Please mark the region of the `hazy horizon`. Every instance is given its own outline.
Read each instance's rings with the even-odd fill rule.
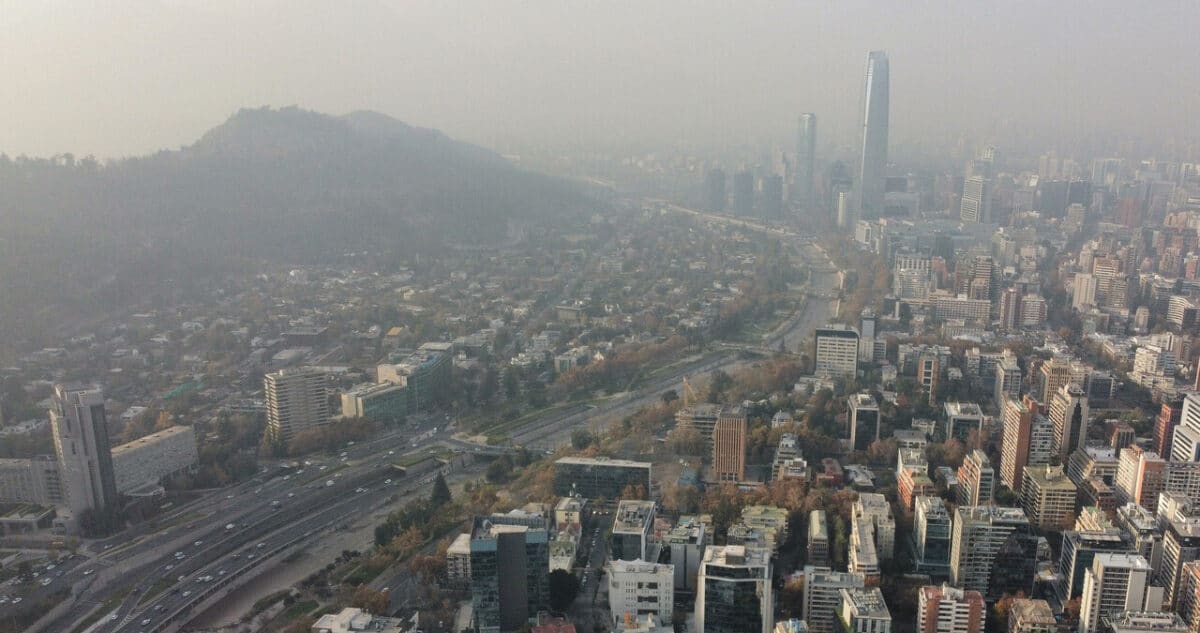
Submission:
[[[333,114],[368,109],[497,149],[516,142],[553,145],[712,144],[791,139],[800,112],[817,113],[822,144],[852,142],[868,50],[886,50],[891,60],[892,143],[959,135],[1042,134],[1049,146],[1061,139],[1101,135],[1163,139],[1192,132],[1200,113],[1200,63],[1191,48],[1200,5],[1180,2],[1138,5],[1110,0],[1074,6],[1024,1],[1003,4],[923,2],[919,8],[864,1],[741,6],[673,0],[665,2],[574,5],[466,2],[334,3],[271,0],[255,3],[179,0],[104,7],[0,0],[6,50],[1,63],[9,83],[0,102],[0,152],[12,155],[93,154],[104,157],[144,154],[189,144],[241,107],[294,105]]]

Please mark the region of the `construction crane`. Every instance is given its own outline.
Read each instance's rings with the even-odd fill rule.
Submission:
[[[696,395],[689,382],[687,377],[685,375],[682,380],[683,392],[683,405],[686,409],[696,397]]]

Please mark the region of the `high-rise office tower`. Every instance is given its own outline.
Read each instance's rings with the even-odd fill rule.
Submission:
[[[991,180],[979,175],[974,175],[967,178],[964,184],[963,194],[960,206],[960,219],[966,223],[989,223],[991,219]]]
[[[733,177],[733,210],[735,215],[748,216],[753,213],[754,199],[754,177],[753,173],[747,170],[742,170],[735,173]]]
[[[865,451],[871,443],[879,439],[880,415],[879,405],[869,393],[857,393],[848,398],[849,433],[851,442],[852,450]]]
[[[918,496],[914,503],[914,523],[915,561],[918,573],[926,573],[939,576],[947,576],[949,572],[949,559],[951,548],[951,519],[944,502],[940,497],[926,496]]]
[[[876,342],[876,316],[873,310],[866,308],[860,314],[860,333],[859,356],[860,361],[868,364],[874,362]]]
[[[864,219],[879,218],[883,212],[888,145],[889,109],[889,64],[887,56],[883,51],[871,51],[868,56],[863,100],[861,142],[861,152],[858,173],[856,201],[862,211],[858,217]]]
[[[762,178],[761,191],[761,215],[764,220],[778,220],[782,218],[783,202],[783,178],[775,173]]]
[[[1187,393],[1184,398],[1181,409],[1180,418],[1172,434],[1170,456],[1172,460],[1181,461],[1200,461],[1200,393]]]
[[[745,459],[747,424],[747,417],[739,408],[722,410],[713,431],[713,469],[717,480],[723,482],[736,482],[745,480]]]
[[[846,226],[840,223],[840,218],[843,214],[840,209],[843,203],[847,205],[851,204],[854,179],[850,169],[846,164],[840,161],[835,161],[829,168],[825,190],[827,210],[826,222],[831,225]],[[847,211],[845,215],[853,215],[852,209]]]
[[[970,452],[964,459],[958,471],[958,479],[957,496],[958,504],[964,506],[975,506],[986,505],[992,502],[995,479],[995,473],[986,454],[978,448]]]
[[[1064,472],[1062,466],[1042,466],[1026,468],[1024,472],[1021,499],[1022,505],[1031,524],[1040,529],[1046,531],[1064,528],[1064,522],[1072,518],[1077,492],[1076,486]]]
[[[1163,401],[1158,415],[1155,420],[1155,425],[1153,429],[1153,450],[1160,455],[1170,455],[1175,428],[1180,423],[1183,404],[1181,399],[1171,399]]]
[[[707,210],[717,213],[721,213],[725,211],[727,202],[726,183],[726,175],[724,171],[718,168],[714,168],[707,173],[705,181],[705,198],[707,205]]]
[[[1010,398],[1015,399],[1020,397],[1020,393],[1022,378],[1022,373],[1016,356],[1007,350],[995,364],[994,401],[1000,405]]]
[[[1101,617],[1127,611],[1161,611],[1163,593],[1161,587],[1151,587],[1152,571],[1147,561],[1138,554],[1112,553],[1096,554],[1091,566],[1085,573],[1078,633],[1093,633],[1102,629]]]
[[[803,618],[808,624],[810,633],[835,633],[841,631],[838,614],[841,608],[841,589],[864,588],[866,579],[862,574],[850,572],[835,572],[826,567],[810,566],[805,567]]]
[[[1038,403],[1027,397],[1023,402],[1012,398],[1004,400],[1001,409],[1003,432],[1001,446],[1000,478],[1003,484],[1014,492],[1022,491],[1022,477],[1029,458],[1031,434]]]
[[[1153,512],[1157,510],[1158,495],[1166,489],[1166,462],[1157,454],[1137,446],[1124,448],[1119,452],[1118,467],[1115,479],[1116,495],[1121,503],[1135,503],[1144,507]]]
[[[917,632],[922,633],[979,633],[983,630],[985,607],[982,595],[976,591],[966,591],[943,584],[939,586],[923,586],[918,591],[918,603]]]
[[[494,633],[517,630],[536,618],[538,611],[547,607],[549,598],[548,580],[549,552],[547,530],[523,525],[496,524],[494,517],[477,517],[474,521],[470,543],[470,567],[474,630],[484,633]]]
[[[86,510],[101,511],[116,508],[118,499],[102,391],[92,388],[59,384],[54,387],[53,405],[49,413],[54,445],[59,464],[61,482],[65,488],[67,505],[76,519]]]
[[[1022,509],[994,506],[960,506],[956,509],[952,529],[950,568],[952,584],[965,589],[978,591],[991,598],[992,576],[998,566],[998,557],[1013,537],[1031,534],[1029,522]],[[1031,572],[1029,580],[1031,585],[1033,580]]]
[[[836,376],[856,377],[860,334],[853,328],[838,324],[830,324],[816,329],[814,333],[814,373]]]
[[[282,369],[264,376],[264,387],[267,403],[267,433],[279,440],[290,440],[296,433],[330,422],[330,411],[325,372],[312,368]]]
[[[1060,463],[1065,463],[1072,452],[1086,444],[1089,411],[1087,398],[1082,389],[1072,383],[1063,386],[1053,395],[1049,405],[1049,417],[1054,425],[1055,440],[1054,449],[1059,455]]]
[[[796,167],[794,171],[794,180],[792,184],[793,202],[803,205],[808,205],[812,203],[817,125],[816,115],[812,113],[805,113],[800,115],[798,122],[798,127],[796,157]]]
[[[723,547],[711,547],[706,550],[698,574],[698,589],[695,606],[696,630],[712,633],[770,633],[773,627],[773,592],[771,586],[772,573],[769,550],[728,545]]]
[[[1141,553],[1136,551],[1132,540],[1119,529],[1115,528],[1102,531],[1091,530],[1087,531],[1070,530],[1062,532],[1062,543],[1058,569],[1063,581],[1062,588],[1064,599],[1071,599],[1080,596],[1083,590],[1085,573],[1090,568],[1095,557],[1102,553]]]
[[[1168,608],[1175,608],[1181,591],[1183,564],[1200,559],[1200,517],[1189,511],[1188,513],[1177,513],[1173,516],[1160,517],[1160,523],[1164,518],[1167,525],[1163,538],[1162,557],[1155,583],[1165,588],[1164,601]]]

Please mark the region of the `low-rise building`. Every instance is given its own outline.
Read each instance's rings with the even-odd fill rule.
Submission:
[[[892,618],[881,591],[877,586],[868,589],[846,588],[841,590],[842,606],[840,613],[840,619],[843,627],[849,633],[890,633],[891,629]]]
[[[674,609],[674,565],[637,561],[612,560],[608,566],[608,592],[611,618],[614,626],[631,618],[641,618],[647,615],[653,615],[665,624],[671,623]]]
[[[197,444],[193,428],[189,426],[174,426],[115,447],[111,449],[113,471],[118,492],[124,493],[149,484],[157,484],[164,478],[194,468],[198,462]]]
[[[646,554],[656,513],[656,505],[654,501],[623,500],[618,503],[611,535],[611,556],[613,560],[633,561],[646,560]]]

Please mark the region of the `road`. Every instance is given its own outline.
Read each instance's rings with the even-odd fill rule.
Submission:
[[[152,633],[174,629],[192,617],[194,608],[204,599],[243,579],[269,559],[296,551],[325,530],[335,527],[348,515],[371,511],[393,496],[379,494],[380,489],[404,496],[420,484],[400,480],[387,467],[404,456],[426,452],[435,444],[465,447],[470,445],[451,438],[451,429],[443,428],[413,444],[411,432],[397,430],[348,448],[341,454],[312,461],[301,473],[285,474],[279,468],[237,486],[209,494],[167,514],[154,523],[90,545],[91,558],[77,557],[52,572],[63,572],[38,592],[50,593],[70,586],[76,598],[68,610],[44,630],[68,631],[106,603],[110,609],[92,630],[98,633]],[[571,431],[599,420],[615,421],[660,397],[663,391],[677,387],[682,379],[739,363],[736,350],[723,350],[679,363],[638,388],[597,405],[582,405],[546,414],[510,432],[514,444],[549,450],[569,441]],[[780,340],[788,350],[794,350],[831,316],[829,298],[838,286],[837,273],[821,246],[782,228],[755,226],[753,222],[708,216],[771,232],[792,241],[813,270],[807,298],[797,312],[764,339],[763,351],[777,350]],[[588,583],[600,582],[596,573]]]
[[[346,514],[370,511],[377,504],[387,503],[392,494],[380,495],[379,490],[401,494],[420,485],[400,478],[389,466],[406,456],[425,452],[448,437],[449,428],[413,444],[411,434],[397,430],[347,448],[341,454],[313,460],[294,473],[278,467],[238,486],[215,492],[160,519],[157,524],[169,526],[154,533],[145,528],[95,543],[89,549],[100,554],[77,566],[94,565],[98,572],[87,576],[63,574],[77,597],[68,611],[45,630],[70,630],[69,624],[84,621],[99,605],[119,603],[94,631],[158,631],[169,618],[179,619],[208,590],[252,570],[263,560],[302,543],[303,539],[339,523]],[[213,581],[196,583],[195,578],[212,576]],[[152,620],[143,628],[141,621]]]

